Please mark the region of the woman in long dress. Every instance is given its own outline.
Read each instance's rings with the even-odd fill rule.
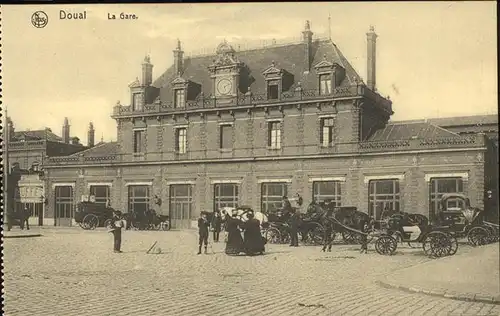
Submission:
[[[253,212],[249,212],[247,216],[249,220],[244,224],[244,243],[245,253],[248,255],[263,254],[265,250],[265,242],[260,229],[260,224],[259,220],[255,219]]]
[[[231,218],[229,218],[226,224],[226,230],[228,233],[228,237],[225,250],[225,253],[229,255],[237,255],[244,250],[243,247],[243,240],[241,234],[240,228],[242,224],[240,220],[236,218],[238,213],[234,211]]]

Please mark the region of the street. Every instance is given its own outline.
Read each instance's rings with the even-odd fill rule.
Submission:
[[[208,254],[197,255],[197,231],[123,231],[122,254],[112,253],[112,236],[103,229],[88,231],[74,229],[43,229],[43,237],[4,240],[5,292],[5,315],[256,315],[500,315],[500,305],[459,301],[381,287],[376,283],[377,279],[394,271],[429,261],[420,249],[399,248],[395,256],[381,256],[374,251],[372,244],[368,254],[359,254],[359,246],[335,245],[331,253],[322,253],[319,247],[304,246],[294,249],[286,245],[267,245],[266,255],[254,257],[232,257],[224,255],[224,242],[209,245]],[[161,254],[145,254],[155,239],[162,250]],[[459,252],[470,250],[468,246],[460,245]]]

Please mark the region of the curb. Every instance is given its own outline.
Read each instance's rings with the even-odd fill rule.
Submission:
[[[382,281],[378,280],[375,283],[382,287],[396,289],[412,293],[418,293],[427,295],[431,296],[442,297],[457,300],[469,302],[478,302],[490,304],[500,305],[500,296],[493,296],[481,294],[467,293],[461,293],[439,289],[434,289],[430,290],[417,287],[409,287]]]
[[[4,240],[5,239],[12,238],[27,238],[36,237],[40,237],[43,235],[41,234],[28,234],[24,235],[3,235]]]

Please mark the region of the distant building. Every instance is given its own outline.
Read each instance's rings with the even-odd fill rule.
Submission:
[[[97,144],[94,148],[68,156],[50,158],[46,166],[49,197],[48,212],[57,225],[73,225],[72,211],[81,198],[92,195],[103,204],[110,199],[111,206],[125,212],[141,212],[150,208],[171,216],[173,227],[190,227],[201,211],[242,204],[250,205],[257,211],[273,212],[282,206],[282,197],[301,194],[306,205],[314,199],[318,201],[329,199],[338,205],[353,206],[379,219],[383,210],[391,209],[424,214],[434,220],[440,196],[448,192],[467,193],[473,205],[495,213],[498,208],[498,160],[494,142],[483,133],[461,134],[466,126],[450,126],[451,131],[430,121],[414,122],[389,122],[393,109],[392,102],[376,90],[376,35],[372,27],[367,34],[368,71],[365,84],[337,45],[329,39],[314,39],[309,23],[305,23],[302,42],[237,51],[225,41],[220,44],[213,55],[184,58],[180,41],[173,52],[174,64],[153,81],[153,66],[148,55],[142,64],[142,77],[129,84],[130,100],[127,105],[116,104],[112,117],[117,121],[117,142]],[[484,196],[488,190],[494,191],[492,200]]]
[[[26,207],[31,212],[30,223],[31,225],[53,224],[53,220],[44,218],[44,206],[46,203],[46,198],[44,172],[44,165],[49,157],[64,156],[72,154],[83,150],[87,148],[80,143],[78,137],[70,137],[70,133],[69,124],[67,118],[64,120],[63,129],[63,137],[54,134],[51,129],[16,131],[14,124],[10,118],[7,118],[7,125],[9,138],[7,154],[8,152],[9,171],[12,176],[12,185],[9,186],[10,196],[12,200],[11,207],[15,210]]]

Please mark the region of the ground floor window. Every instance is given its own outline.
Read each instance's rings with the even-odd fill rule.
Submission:
[[[400,191],[399,180],[395,179],[389,180],[373,180],[369,182],[369,215],[373,217],[376,220],[380,220],[381,216],[384,211],[400,211]]]
[[[341,185],[340,181],[319,181],[317,182],[313,182],[313,200],[319,203],[329,200],[333,203],[334,206],[341,206]]]
[[[219,184],[214,184],[214,210],[219,210],[223,207],[234,207],[238,206],[239,198],[239,188],[238,184],[228,183],[223,183]]]
[[[128,187],[128,212],[135,212],[140,214],[144,214],[144,212],[148,210],[150,206],[150,187],[146,185],[132,185]]]
[[[459,177],[454,178],[431,178],[429,185],[429,217],[431,221],[435,220],[437,215],[440,210],[440,205],[439,201],[445,193],[464,193],[463,179]],[[447,202],[447,208],[463,208],[464,206],[462,200],[450,199]]]
[[[73,218],[74,203],[73,188],[72,186],[55,186],[55,214],[56,218]]]
[[[272,213],[278,210],[283,208],[283,196],[287,196],[287,183],[262,183],[261,190],[261,212]]]
[[[106,185],[94,185],[90,186],[90,195],[95,197],[95,203],[97,203],[105,205],[110,201],[110,186]]]
[[[172,220],[188,220],[192,219],[193,215],[192,213],[193,209],[193,192],[192,185],[188,184],[178,184],[174,185],[170,185],[170,216]]]

